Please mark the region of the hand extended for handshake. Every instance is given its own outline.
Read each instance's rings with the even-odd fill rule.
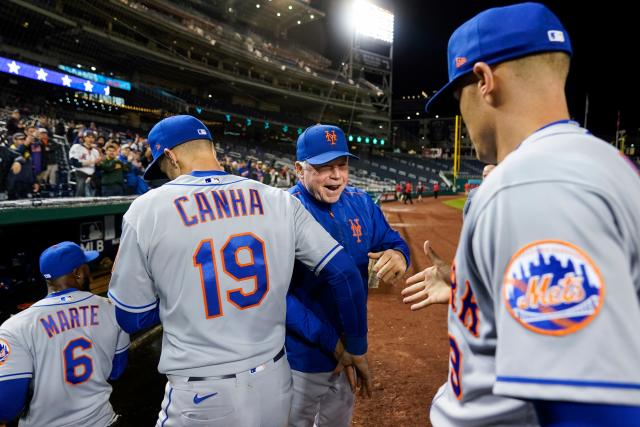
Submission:
[[[406,283],[408,286],[402,290],[403,302],[407,304],[411,303],[411,311],[418,310],[433,304],[448,304],[451,291],[450,283],[451,275],[451,267],[440,258],[432,249],[429,241],[425,241],[424,246],[424,251],[432,265],[431,266],[407,279]]]

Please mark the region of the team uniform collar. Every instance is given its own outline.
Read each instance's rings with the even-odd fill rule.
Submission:
[[[540,128],[527,137],[517,148],[519,148],[525,145],[541,139],[550,135],[556,134],[575,133],[589,133],[586,129],[580,127],[576,121],[570,120],[558,120],[545,125]]]
[[[55,298],[59,296],[73,292],[79,291],[79,289],[73,288],[69,288],[59,291],[50,293],[44,298]]]
[[[194,170],[196,171],[192,171],[189,175],[196,177],[202,177],[214,175],[228,175],[228,173],[222,170],[210,170],[206,171]]]

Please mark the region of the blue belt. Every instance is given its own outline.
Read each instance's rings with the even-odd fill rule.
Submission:
[[[189,377],[186,381],[191,382],[213,380],[218,380],[236,378],[237,374],[227,374],[219,376],[199,377]],[[285,351],[284,346],[277,355],[273,359],[274,363],[281,359],[285,355]],[[265,368],[267,362],[251,369],[250,370],[251,373],[255,373],[259,372]]]

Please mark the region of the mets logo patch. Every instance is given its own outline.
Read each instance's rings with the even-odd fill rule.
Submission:
[[[10,354],[10,347],[8,343],[3,339],[0,339],[0,366],[4,364],[8,359]]]
[[[555,240],[544,240],[533,242],[523,247],[515,253],[506,269],[503,282],[503,297],[508,311],[515,320],[526,328],[540,334],[560,336],[573,333],[589,324],[598,314],[603,304],[605,293],[605,283],[599,270],[591,258],[579,248],[567,242]]]

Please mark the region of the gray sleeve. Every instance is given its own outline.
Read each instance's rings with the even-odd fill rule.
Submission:
[[[636,238],[625,234],[619,227],[616,212],[616,203],[580,185],[554,182],[530,184],[503,189],[483,208],[474,226],[472,249],[478,275],[493,298],[497,336],[495,393],[518,398],[625,404],[640,402],[640,335],[636,332],[640,321],[640,307],[631,276],[631,259],[625,252],[626,240]]]
[[[20,330],[16,335],[6,327],[6,322],[0,329],[0,381],[11,380],[26,378],[32,378],[34,370],[32,356],[20,335]]]
[[[342,247],[312,216],[296,198],[292,197],[294,205],[295,252],[295,257],[304,264],[317,275],[324,267],[342,248]]]
[[[142,313],[155,308],[158,299],[151,275],[147,268],[147,260],[139,244],[136,229],[124,218],[120,245],[112,273],[108,295],[117,307],[125,311],[133,313]]]

